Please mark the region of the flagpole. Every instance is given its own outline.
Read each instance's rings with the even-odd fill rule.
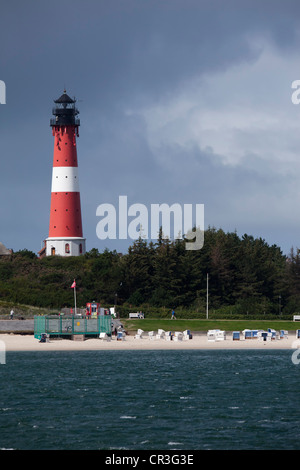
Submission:
[[[74,290],[74,294],[75,308],[75,317],[77,313],[76,306],[76,286],[75,284]]]
[[[72,286],[74,289],[74,301],[75,307],[74,312],[75,310],[75,316],[77,312],[76,303],[76,283],[75,278]]]

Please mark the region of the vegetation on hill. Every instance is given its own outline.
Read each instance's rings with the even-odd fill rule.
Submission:
[[[234,232],[226,233],[220,229],[209,228],[205,233],[203,249],[195,251],[187,251],[183,240],[164,240],[161,235],[155,244],[139,238],[129,248],[127,254],[121,255],[114,251],[105,250],[101,254],[97,249],[93,249],[81,257],[47,257],[40,259],[32,252],[25,249],[8,256],[0,257],[0,301],[7,301],[54,309],[59,309],[65,306],[73,306],[73,290],[70,285],[76,278],[77,290],[77,306],[84,306],[86,302],[95,300],[109,306],[117,304],[121,313],[135,308],[142,309],[154,315],[169,316],[172,307],[191,316],[206,313],[207,273],[209,277],[209,310],[234,318],[245,315],[260,317],[266,314],[279,315],[290,315],[300,310],[300,249],[292,250],[289,256],[284,255],[279,247],[275,245],[269,246],[265,240],[247,235],[240,237]]]

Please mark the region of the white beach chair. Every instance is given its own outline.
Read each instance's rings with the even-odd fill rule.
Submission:
[[[183,333],[183,340],[189,340],[191,335],[190,332],[190,330],[185,330]]]
[[[222,341],[226,339],[226,335],[225,331],[220,330],[216,332],[216,341]]]
[[[264,337],[265,337],[267,333],[263,330],[258,330],[258,332],[257,337],[259,341],[264,341]]]
[[[171,331],[168,331],[166,332],[164,338],[165,336],[165,340],[170,341],[171,341],[172,338]]]
[[[208,330],[207,335],[207,339],[209,342],[213,342],[216,341],[216,330]]]
[[[286,330],[281,330],[281,331],[280,335],[281,339],[288,339],[288,331]]]
[[[136,339],[142,339],[143,336],[142,336],[144,332],[142,329],[138,329],[137,332],[137,334],[135,336]]]
[[[174,335],[173,340],[176,341],[182,341],[183,334],[181,333],[183,332],[175,332]]]
[[[163,339],[164,337],[165,331],[161,329],[158,329],[158,331],[156,335],[156,339]]]

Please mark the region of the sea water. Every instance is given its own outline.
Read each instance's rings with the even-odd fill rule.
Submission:
[[[0,365],[0,449],[72,449],[76,450],[119,449],[153,450],[196,449],[300,449],[299,427],[300,417],[300,365],[295,365],[291,360],[292,351],[282,350],[259,351],[255,350],[173,351],[168,350],[152,351],[139,351],[41,352],[6,352],[6,364]]]

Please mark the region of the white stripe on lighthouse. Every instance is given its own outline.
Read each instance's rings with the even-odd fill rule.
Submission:
[[[52,176],[52,183],[51,192],[79,192],[78,167],[53,167]]]

